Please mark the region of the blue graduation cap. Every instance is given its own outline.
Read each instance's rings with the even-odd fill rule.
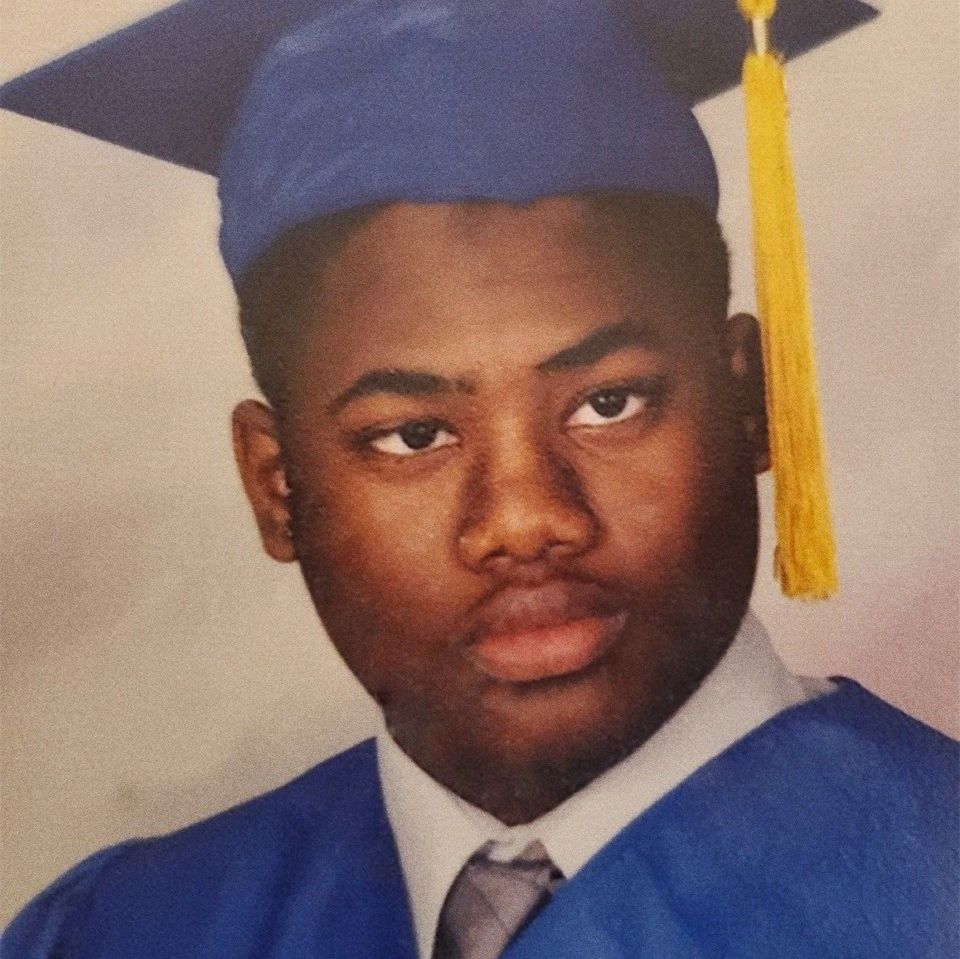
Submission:
[[[692,198],[715,214],[718,198],[717,175],[708,144],[691,111],[692,105],[738,83],[754,26],[745,70],[755,217],[759,311],[764,335],[777,506],[778,574],[789,595],[822,596],[832,591],[835,578],[807,312],[803,256],[790,185],[780,59],[769,50],[766,26],[777,0],[185,0],[0,87],[0,106],[217,176],[222,210],[220,248],[235,283],[280,236],[311,219],[370,204],[394,201],[448,202],[475,199],[525,203],[549,195],[598,190],[663,193]],[[859,0],[783,0],[773,24],[776,47],[786,58],[803,52],[871,18],[877,11]]]
[[[220,247],[234,280],[283,232],[311,218],[380,200],[520,199],[593,188],[656,191],[691,196],[715,210],[717,191],[713,160],[688,106],[737,84],[750,33],[731,0],[301,0],[185,0],[0,87],[0,107],[218,176],[224,216]],[[784,0],[776,22],[777,46],[787,57],[801,53],[872,17],[874,10],[858,0]]]

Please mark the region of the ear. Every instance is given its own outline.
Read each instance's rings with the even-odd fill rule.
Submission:
[[[735,385],[735,391],[741,419],[748,442],[753,450],[754,468],[757,474],[767,471],[770,467],[770,454],[767,427],[762,346],[760,331],[756,318],[749,314],[740,313],[728,318],[723,337],[727,363]]]
[[[232,433],[234,454],[247,497],[252,507],[265,550],[271,557],[280,562],[290,562],[297,559],[290,530],[289,490],[283,465],[275,415],[271,409],[259,401],[248,399],[237,405],[232,414]]]

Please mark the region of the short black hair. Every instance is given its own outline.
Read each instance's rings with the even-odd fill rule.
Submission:
[[[269,403],[280,413],[284,410],[291,370],[308,323],[303,309],[326,265],[341,250],[350,233],[374,215],[380,206],[367,206],[314,220],[288,231],[259,258],[237,284],[241,330],[255,380]],[[725,319],[730,294],[729,255],[717,219],[696,201],[672,195],[596,192],[582,195],[598,219],[613,218],[616,227],[636,248],[640,256],[667,280],[702,304],[712,318]]]
[[[293,361],[305,331],[304,304],[329,261],[339,252],[351,233],[377,211],[378,207],[362,207],[345,212],[319,218],[291,229],[278,239],[254,263],[236,285],[241,331],[255,381],[268,401],[278,412],[283,409]]]

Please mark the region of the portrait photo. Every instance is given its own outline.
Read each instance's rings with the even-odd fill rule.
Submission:
[[[388,959],[950,956],[959,948],[960,704],[960,10],[937,0],[213,0],[7,0],[0,18],[0,382],[2,729],[2,959],[316,956]]]

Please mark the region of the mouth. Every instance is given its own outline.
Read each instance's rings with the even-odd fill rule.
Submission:
[[[492,679],[512,683],[529,683],[571,676],[584,671],[599,661],[622,633],[627,621],[626,611],[615,607],[603,592],[585,584],[554,582],[535,588],[508,587],[480,608],[480,627],[475,630],[467,647],[467,655],[480,670]]]

